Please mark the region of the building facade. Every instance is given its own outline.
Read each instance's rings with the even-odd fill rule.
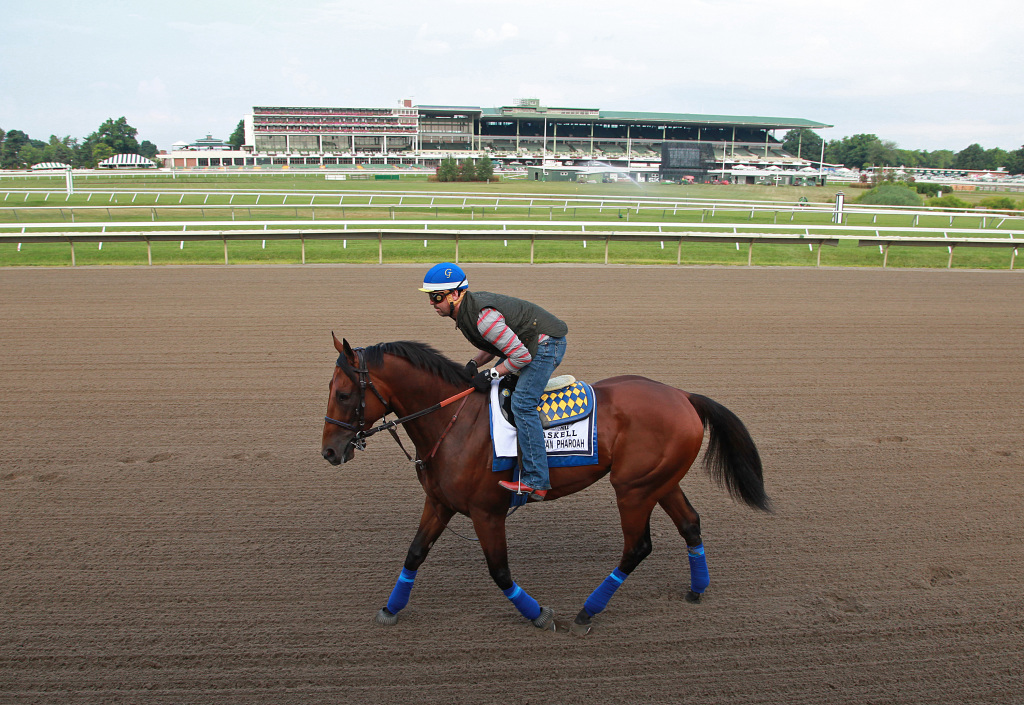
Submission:
[[[414,105],[407,100],[392,108],[288,107],[257,106],[243,120],[246,141],[241,150],[173,149],[164,162],[174,168],[247,167],[332,168],[368,166],[436,166],[447,156],[478,158],[488,156],[499,170],[549,165],[582,166],[608,165],[618,168],[656,168],[660,166],[664,145],[684,144],[701,146],[725,172],[738,165],[760,170],[773,166],[787,170],[806,168],[814,162],[782,152],[776,132],[798,128],[821,129],[831,125],[798,118],[786,118],[617,111],[543,106],[535,98],[496,108],[450,105]]]

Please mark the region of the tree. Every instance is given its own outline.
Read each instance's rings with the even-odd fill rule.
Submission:
[[[493,176],[493,162],[489,157],[485,155],[476,163],[476,174],[477,180],[489,182]]]
[[[987,169],[985,155],[985,151],[979,144],[974,143],[957,153],[954,158],[953,167],[957,169]]]
[[[115,153],[111,147],[105,143],[102,142],[93,146],[91,153],[91,165],[94,169],[102,161],[114,155]]]
[[[51,162],[55,162],[73,165],[75,157],[75,151],[78,147],[77,140],[68,136],[59,139],[56,135],[51,135],[49,141],[44,150],[44,161]]]
[[[136,138],[137,130],[126,122],[126,118],[122,116],[116,120],[110,118],[100,125],[98,130],[90,135],[86,141],[92,144],[103,143],[109,146],[115,154],[120,153],[138,154],[139,144]]]
[[[825,160],[830,163],[840,163],[851,168],[863,168],[867,166],[893,166],[896,160],[895,150],[896,144],[890,141],[883,142],[875,134],[859,134],[845,137],[840,140],[830,140],[826,145]]]
[[[471,158],[467,157],[460,162],[458,166],[458,181],[476,181],[477,179],[476,171],[474,163]]]
[[[819,160],[821,155],[822,138],[812,130],[807,128],[800,128],[787,131],[782,142],[782,148],[789,153],[811,161]]]
[[[458,177],[458,165],[454,157],[449,155],[441,161],[437,174],[438,181],[445,182],[455,181]]]
[[[25,165],[21,160],[20,153],[25,146],[29,145],[29,138],[27,134],[22,131],[14,129],[6,132],[0,151],[0,168],[9,169],[15,169],[24,167]]]
[[[1009,157],[1009,152],[998,147],[996,147],[985,151],[985,158],[986,168],[992,170],[998,169],[1007,165]]]
[[[32,142],[31,140],[29,143],[25,144],[19,152],[18,158],[22,166],[26,167],[30,167],[36,164],[46,161],[45,151]]]
[[[923,166],[940,169],[948,169],[952,168],[955,156],[951,150],[937,150],[927,154],[927,161]]]
[[[1007,156],[1007,164],[1006,162],[1007,171],[1012,174],[1020,174],[1024,173],[1024,145],[1020,149],[1010,152]]]
[[[229,138],[228,143],[233,149],[240,149],[244,143],[245,139],[244,120],[240,120],[237,125],[234,131]]]
[[[157,155],[158,150],[155,144],[145,139],[139,146],[138,154],[151,159],[155,159]]]

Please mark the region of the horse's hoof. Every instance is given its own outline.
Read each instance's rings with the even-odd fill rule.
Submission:
[[[686,596],[686,601],[690,602],[695,604],[700,603],[702,597],[702,593],[697,593],[691,590],[690,590]]]
[[[578,636],[584,636],[590,633],[592,629],[592,617],[587,613],[585,609],[582,609],[576,617],[570,628],[571,633]]]
[[[571,633],[577,636],[586,636],[592,631],[593,623],[581,624],[575,621],[571,624],[570,629]]]
[[[398,620],[398,615],[390,613],[386,608],[381,608],[381,610],[376,614],[375,621],[378,624],[386,626],[391,626],[396,624]]]
[[[555,624],[553,609],[549,607],[542,607],[540,615],[531,621],[534,626],[545,631],[556,631],[556,622]]]

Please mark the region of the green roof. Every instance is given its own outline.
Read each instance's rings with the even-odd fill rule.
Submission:
[[[614,120],[628,122],[657,122],[680,123],[697,126],[710,126],[729,127],[734,126],[779,129],[808,128],[812,129],[832,127],[832,125],[801,118],[692,114],[630,111],[615,111],[599,110],[597,117],[567,114],[561,111],[573,108],[542,108],[538,110],[517,111],[504,108],[482,108],[483,117],[526,118],[531,117],[570,120]]]
[[[600,118],[630,121],[661,121],[682,122],[690,124],[721,126],[739,126],[775,128],[820,128],[833,127],[831,125],[800,118],[695,114],[683,113],[667,113],[624,111],[607,111],[601,110]]]

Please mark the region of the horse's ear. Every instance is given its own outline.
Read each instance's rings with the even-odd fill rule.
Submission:
[[[344,349],[342,342],[338,340],[333,331],[332,332],[332,337],[334,346],[337,352],[344,354]],[[343,344],[347,346],[347,342]]]
[[[345,355],[346,358],[351,365],[356,366],[357,362],[357,357],[347,340],[343,338],[342,344],[342,348],[338,351]]]

